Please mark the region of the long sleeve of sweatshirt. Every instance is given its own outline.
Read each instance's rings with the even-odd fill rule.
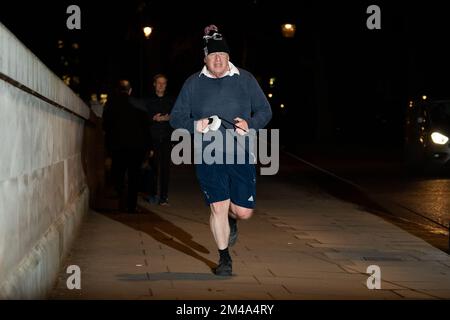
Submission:
[[[183,128],[192,133],[194,132],[195,121],[201,119],[209,117],[213,115],[217,115],[221,118],[231,122],[237,117],[244,119],[248,122],[249,128],[257,130],[265,127],[270,120],[272,115],[271,107],[265,95],[254,77],[247,71],[240,69],[240,74],[216,79],[214,78],[209,78],[202,74],[197,73],[188,78],[182,88],[172,111],[170,123],[174,129]]]
[[[192,135],[194,132],[194,120],[192,114],[192,110],[191,87],[190,89],[191,83],[188,79],[184,84],[177,98],[174,106],[172,110],[170,119],[169,123],[175,130],[180,128],[188,130]]]
[[[257,130],[264,128],[272,118],[272,112],[270,104],[267,99],[264,93],[259,85],[257,81],[254,77],[250,75],[249,84],[248,82],[249,88],[248,90],[251,98],[251,117],[247,121],[249,128]]]

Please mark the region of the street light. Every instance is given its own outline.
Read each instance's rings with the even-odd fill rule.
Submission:
[[[269,83],[271,88],[273,88],[275,83],[275,79],[276,80],[273,76],[271,79],[270,77]]]
[[[295,35],[296,28],[295,24],[291,24],[287,23],[289,24],[284,24],[281,26],[283,37],[290,38],[294,37]]]
[[[143,73],[144,64],[145,46],[146,44],[142,37],[139,37],[139,95],[142,96],[143,94],[144,87],[143,86],[143,82],[144,78]],[[144,35],[147,40],[149,39],[151,34],[153,30],[152,27],[146,26],[142,28]]]
[[[152,32],[152,28],[147,26],[148,27],[144,27],[143,30],[144,34],[146,38],[146,39],[150,39],[149,38]]]

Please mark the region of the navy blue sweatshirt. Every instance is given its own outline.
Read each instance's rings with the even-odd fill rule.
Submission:
[[[236,116],[247,121],[249,128],[257,130],[265,127],[270,120],[272,115],[271,107],[265,95],[253,75],[245,70],[239,69],[240,74],[235,74],[232,76],[225,76],[221,78],[210,78],[199,72],[192,75],[186,80],[178,96],[171,114],[170,124],[174,129],[183,128],[189,130],[190,134],[195,132],[194,121],[216,115],[233,123]],[[233,128],[229,124],[222,122],[227,128]]]

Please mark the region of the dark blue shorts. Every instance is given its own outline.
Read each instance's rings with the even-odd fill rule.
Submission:
[[[253,209],[255,205],[256,197],[256,169],[254,164],[196,164],[196,174],[207,205],[213,203],[230,199],[233,204],[243,207]]]

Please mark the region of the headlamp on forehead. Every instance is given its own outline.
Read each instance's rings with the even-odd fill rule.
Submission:
[[[211,35],[206,35],[202,38],[204,38],[206,42],[207,41],[211,39],[216,40],[223,40],[223,38],[222,34],[218,33],[219,32],[215,32]]]
[[[224,52],[230,55],[230,51],[227,43],[225,39],[218,29],[215,25],[210,25],[205,28],[203,37],[204,41],[204,52],[205,56],[215,52]]]

